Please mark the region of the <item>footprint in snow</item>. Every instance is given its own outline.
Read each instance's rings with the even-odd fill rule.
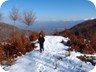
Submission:
[[[44,72],[44,68],[45,69],[43,65],[41,64],[40,63],[38,70],[38,72]]]

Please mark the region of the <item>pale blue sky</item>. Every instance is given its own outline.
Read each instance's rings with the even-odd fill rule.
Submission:
[[[37,20],[41,21],[39,20],[41,20],[45,21],[43,20],[66,20],[64,21],[69,20],[75,20],[73,19],[79,20],[83,20],[81,19],[96,17],[96,9],[94,5],[90,2],[87,0],[8,0],[8,1],[4,3],[0,9],[0,12],[4,13],[6,16],[8,15],[10,10],[13,6],[17,6],[20,10],[21,12],[25,10],[33,10],[36,14]]]

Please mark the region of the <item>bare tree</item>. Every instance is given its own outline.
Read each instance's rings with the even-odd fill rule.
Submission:
[[[15,25],[15,23],[18,19],[19,21],[20,14],[19,13],[19,9],[17,7],[13,7],[10,12],[9,16],[12,21],[14,21],[14,27]],[[14,33],[15,31],[15,27],[14,28]]]
[[[28,27],[33,24],[36,19],[35,14],[31,11],[25,11],[24,13],[23,11],[22,22],[25,23]],[[27,32],[28,37],[29,35],[28,30]]]

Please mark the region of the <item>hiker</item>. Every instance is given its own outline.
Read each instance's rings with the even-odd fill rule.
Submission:
[[[40,54],[43,50],[44,52],[44,41],[45,41],[44,37],[40,32],[38,42],[39,42],[40,50]]]

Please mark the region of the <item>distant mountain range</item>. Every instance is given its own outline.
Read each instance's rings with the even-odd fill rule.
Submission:
[[[27,27],[26,26],[26,25],[20,23],[19,25],[19,23],[16,25],[17,27],[31,30],[39,31],[44,30],[47,34],[51,34],[55,32],[56,31],[61,31],[65,29],[63,28],[70,28],[74,26],[79,23],[83,22],[85,20],[79,20],[77,21],[38,21],[34,22],[31,26]]]
[[[57,21],[53,22],[55,21],[45,22],[36,22],[28,28],[25,26],[27,25],[19,24],[21,25],[17,24],[16,23],[16,28],[15,26],[16,31],[20,32],[24,32],[25,34],[26,30],[27,28],[28,29],[32,31],[33,30],[38,31],[43,30],[48,34],[50,34],[56,32],[56,29],[58,31],[62,31],[65,29],[63,28],[68,28],[72,31],[77,32],[81,32],[83,34],[87,33],[86,34],[92,33],[96,34],[96,19],[93,20],[89,20],[82,22],[84,21],[64,21],[66,22],[61,21]],[[14,26],[6,23],[0,22],[0,40],[8,38],[13,31],[14,29],[13,30]]]

